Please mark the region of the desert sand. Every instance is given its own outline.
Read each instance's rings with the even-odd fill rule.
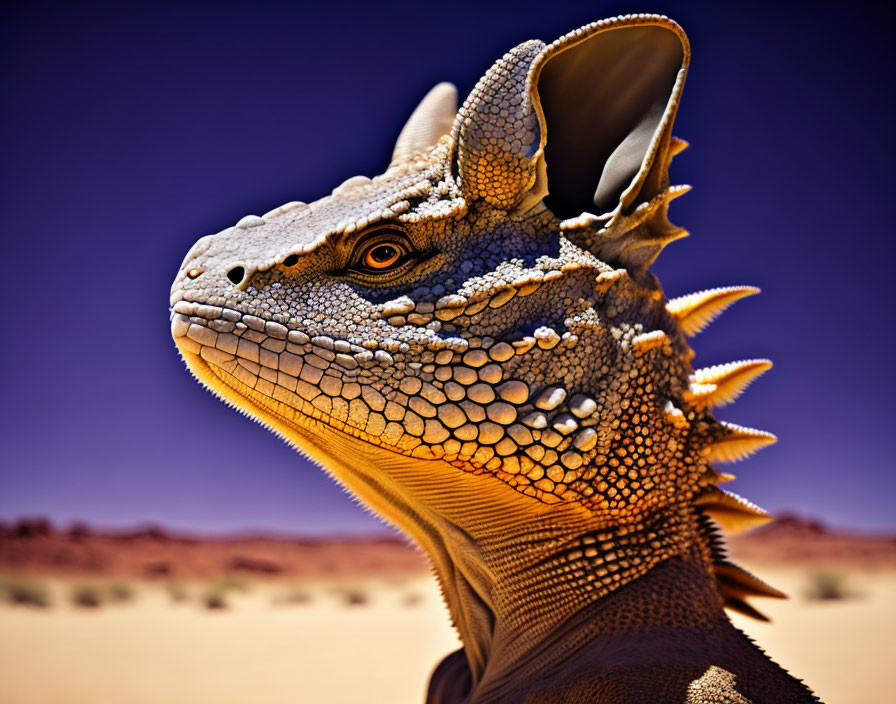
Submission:
[[[87,581],[98,588],[112,583],[109,573],[83,576],[53,574],[52,565],[21,571],[45,575],[52,605],[45,609],[6,603],[0,605],[0,699],[3,704],[170,704],[178,702],[228,704],[250,702],[412,704],[422,702],[427,679],[437,660],[459,646],[435,586],[416,555],[396,558],[403,567],[392,572],[378,567],[374,576],[348,573],[358,556],[331,544],[327,574],[306,565],[304,576],[258,574],[210,586],[209,578],[165,579],[131,578],[128,599],[91,608],[72,605],[72,588]],[[864,563],[855,557],[863,551],[854,544],[838,563],[818,563],[817,556],[831,553],[831,546],[814,552],[801,526],[784,527],[798,532],[799,540],[784,541],[781,535],[767,534],[756,554],[778,541],[803,554],[802,564],[780,544],[759,564],[739,558],[766,580],[792,594],[790,601],[754,600],[774,621],[767,625],[733,614],[734,621],[795,675],[806,680],[828,704],[890,701],[896,610],[896,568],[880,554],[893,547],[891,539],[873,545]],[[823,572],[843,580],[832,599],[810,598],[809,591],[832,581],[817,576]],[[205,598],[211,593],[220,593],[226,608],[208,609]],[[287,552],[268,544],[268,559],[286,561]],[[844,541],[823,531],[817,540]],[[784,550],[784,560],[770,559]],[[183,568],[172,558],[173,569]]]
[[[194,602],[172,605],[162,589],[145,584],[132,604],[108,607],[93,611],[62,606],[49,612],[7,607],[0,608],[0,699],[5,704],[86,704],[91,703],[154,704],[181,702],[227,704],[262,702],[269,704],[332,702],[422,702],[428,672],[436,660],[458,645],[433,584],[423,576],[399,587],[381,583],[353,583],[371,602],[350,607],[330,591],[334,585],[319,583],[310,586],[311,601],[306,605],[280,606],[273,603],[279,589],[268,585],[255,585],[248,593],[229,597],[229,608],[213,612]],[[403,603],[411,593],[421,599],[412,607]]]

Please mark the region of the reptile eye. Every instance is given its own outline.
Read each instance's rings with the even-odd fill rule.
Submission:
[[[367,269],[379,271],[386,270],[398,263],[406,252],[404,248],[395,243],[385,243],[381,242],[372,245],[362,252],[361,263]]]
[[[398,226],[385,224],[364,233],[355,244],[349,258],[344,273],[369,280],[374,277],[380,285],[410,269],[424,254],[416,250],[403,229]]]

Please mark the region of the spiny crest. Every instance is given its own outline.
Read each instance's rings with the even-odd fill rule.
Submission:
[[[730,473],[720,472],[714,467],[708,464],[698,482],[698,486],[702,488],[711,485],[716,485],[725,483],[735,480],[736,476]]]
[[[748,596],[760,596],[783,599],[787,597],[786,593],[780,591],[741,567],[727,561],[714,562],[713,568],[719,582],[724,585],[728,594],[740,598]]]
[[[763,613],[744,600],[729,596],[725,596],[723,591],[723,607],[762,622],[767,622],[771,620]]]
[[[728,534],[734,534],[752,529],[765,524],[774,519],[766,511],[735,493],[718,488],[717,484],[734,479],[732,475],[717,472],[712,466],[708,466],[699,484],[703,488],[694,496],[693,503],[699,517],[711,519]],[[749,573],[726,560],[724,550],[719,547],[720,536],[710,529],[704,528],[704,534],[710,538],[711,555],[716,582],[725,607],[762,621],[768,621],[767,617],[745,601],[747,596],[767,596],[786,598],[784,594],[766,584]],[[771,434],[724,422],[717,422],[710,434],[711,439],[703,449],[704,456],[711,461],[736,461],[775,441]],[[702,380],[716,379],[720,381],[728,377],[738,365],[747,363],[735,363],[703,370]],[[762,372],[754,370],[753,378]]]
[[[560,229],[570,241],[616,268],[600,274],[595,282],[598,291],[611,287],[624,271],[634,276],[648,268],[666,244],[688,234],[668,220],[669,203],[689,191],[691,187],[669,185],[668,168],[672,158],[689,145],[670,134],[689,59],[689,46],[677,26],[664,18],[639,16],[612,19],[584,27],[546,47],[538,42],[527,42],[507,54],[490,69],[460,110],[453,131],[457,144],[456,168],[464,198],[482,199],[498,209],[525,211],[541,200],[561,221]],[[772,364],[766,360],[747,360],[694,371],[681,398],[684,411],[670,401],[664,411],[668,422],[681,429],[688,427],[688,410],[700,412],[733,401]],[[707,465],[695,503],[698,514],[733,532],[755,526],[770,519],[762,509],[715,486],[732,478]],[[758,292],[757,288],[741,286],[700,292],[667,302],[667,311],[686,336],[695,335],[736,300]],[[736,461],[775,441],[774,435],[714,420],[702,434],[702,452],[707,461]],[[718,586],[727,606],[763,618],[743,600],[748,594],[779,595],[740,569],[717,560]],[[670,343],[667,332],[655,329],[636,336],[631,345],[640,356]],[[619,95],[626,95],[617,114],[609,117],[602,106],[620,103]]]
[[[703,513],[710,516],[730,534],[739,533],[769,522],[772,518],[768,513],[753,503],[734,493],[720,489],[715,486],[709,486],[694,499],[694,505],[700,507]]]
[[[743,298],[760,293],[760,289],[750,286],[734,286],[700,291],[670,300],[666,305],[667,311],[676,319],[685,335],[690,337],[699,333],[723,311],[735,302]]]
[[[730,562],[728,558],[725,543],[717,523],[713,522],[707,514],[698,513],[697,518],[699,531],[703,538],[710,557],[713,575],[724,607],[741,613],[761,621],[768,621],[767,617],[748,603],[746,599],[752,596],[778,598],[787,598],[786,594],[769,585],[748,571]]]
[[[758,506],[734,493],[720,489],[715,485],[734,478],[730,475],[717,472],[709,466],[701,484],[702,488],[692,501],[698,515],[710,518],[730,535],[754,528],[773,520],[769,514]],[[710,433],[710,440],[703,448],[703,454],[710,461],[736,461],[777,440],[772,434],[725,422],[716,422]],[[720,579],[717,571],[717,582],[726,607],[761,620],[768,619],[742,599],[744,594],[732,594],[731,585]],[[731,578],[732,571],[728,569],[727,575]],[[753,595],[767,595],[761,592]]]
[[[772,367],[772,363],[764,358],[720,364],[696,370],[690,375],[689,384],[681,396],[685,406],[701,413],[733,401],[757,378]],[[698,516],[703,521],[710,519],[730,535],[760,526],[773,519],[766,511],[734,493],[720,489],[717,485],[735,478],[729,474],[721,473],[709,464],[698,482],[699,490],[692,501]],[[726,608],[765,622],[768,618],[746,601],[749,596],[787,598],[784,594],[727,560],[717,529],[701,523],[703,533],[709,545],[714,574],[721,599]],[[698,333],[735,301],[760,292],[756,287],[736,286],[700,291],[668,301],[665,307],[685,335],[692,336]],[[710,462],[733,462],[744,458],[776,440],[773,434],[713,419],[701,439],[703,456]]]
[[[788,595],[765,582],[748,571],[724,559],[715,559],[713,569],[724,607],[763,622],[769,621],[768,617],[746,601],[748,597],[760,597],[782,599],[787,599]]]
[[[772,361],[765,359],[733,362],[696,370],[691,376],[690,386],[682,398],[694,408],[705,409],[724,405],[733,401],[742,394],[752,381],[772,367]]]
[[[760,449],[776,442],[777,438],[773,434],[763,431],[749,428],[725,421],[721,421],[713,434],[713,438],[703,449],[703,454],[709,461],[732,462],[741,460],[755,453]]]
[[[746,570],[730,562],[720,528],[732,533],[748,530],[772,520],[765,511],[732,492],[723,491],[711,485],[698,495],[695,504],[700,532],[705,540],[712,567],[712,572],[724,607],[761,621],[769,621],[767,617],[748,602],[747,597],[787,598],[786,594],[766,583]]]

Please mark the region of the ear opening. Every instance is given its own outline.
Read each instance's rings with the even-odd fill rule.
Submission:
[[[589,212],[598,215],[610,213],[622,203],[623,209],[652,198],[664,185],[666,163],[654,164],[657,154],[671,138],[671,126],[689,56],[687,41],[679,27],[664,17],[650,23],[600,27],[600,23],[570,35],[546,49],[532,78],[533,102],[540,108],[549,194],[544,203],[560,218],[574,217]]]

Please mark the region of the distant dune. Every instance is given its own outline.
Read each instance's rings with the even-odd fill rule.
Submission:
[[[729,551],[734,557],[747,563],[802,568],[819,568],[824,567],[865,570],[887,570],[896,568],[896,535],[870,535],[829,529],[821,521],[805,519],[791,514],[784,514],[765,526],[727,539]]]
[[[64,578],[77,577],[152,579],[209,579],[229,575],[240,575],[256,579],[312,579],[416,575],[428,572],[423,555],[407,542],[391,537],[301,538],[266,535],[247,535],[209,538],[174,534],[160,527],[150,527],[124,531],[96,531],[82,524],[63,530],[55,529],[46,519],[23,519],[14,524],[0,524],[0,572]]]
[[[12,524],[0,524],[0,572],[64,578],[79,577],[146,579],[211,579],[232,574],[264,580],[410,576],[428,572],[425,557],[407,542],[391,537],[307,538],[266,535],[247,535],[209,538],[175,534],[155,526],[126,531],[96,531],[82,524],[62,531],[43,519],[24,519]],[[872,536],[829,530],[820,522],[787,515],[764,527],[728,540],[730,554],[748,564],[799,567],[831,567],[869,570],[896,569],[896,536]]]

